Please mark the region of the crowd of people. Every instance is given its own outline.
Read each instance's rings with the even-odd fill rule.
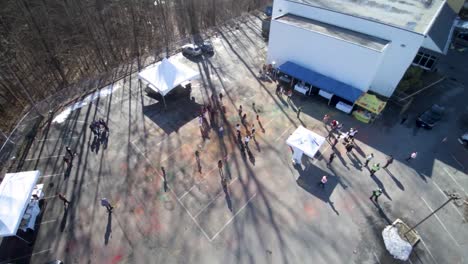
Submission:
[[[91,151],[94,152],[99,153],[97,152],[99,151],[101,144],[105,150],[107,147],[108,140],[109,134],[109,129],[107,124],[104,120],[104,119],[101,118],[97,120],[92,122],[89,127],[93,135],[93,139],[90,146],[91,147]]]

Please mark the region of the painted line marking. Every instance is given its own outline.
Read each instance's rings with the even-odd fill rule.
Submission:
[[[460,244],[459,244],[448,230],[441,220],[440,219],[437,214],[438,213],[434,214],[434,215],[439,222],[447,233],[460,249],[461,249]],[[433,210],[425,200],[421,197],[421,198],[426,205],[430,210],[432,213],[433,211]]]
[[[281,138],[285,133],[287,133],[292,126],[288,126],[286,130],[284,132],[283,131],[281,135],[274,140],[275,142]]]
[[[171,188],[169,184],[168,185],[169,189],[176,199],[177,201],[181,206],[186,211],[189,216],[194,222],[207,239],[207,240],[211,242],[210,238],[209,237],[204,230],[188,210],[185,206],[180,200],[175,193],[175,191]],[[141,151],[135,144],[130,144],[133,146],[137,149],[137,150],[145,159],[148,163],[153,169],[157,170],[157,168],[153,166],[149,159]],[[162,175],[158,174],[160,178],[164,181],[164,177]]]
[[[449,203],[456,209],[457,213],[462,217],[463,220],[464,216],[463,213],[460,212],[458,208],[454,203]],[[437,188],[443,195],[445,198],[446,196],[446,195],[441,188],[437,185],[435,181],[432,181],[433,183]]]
[[[40,225],[44,224],[53,223],[51,222],[56,222],[57,221],[55,218],[54,220],[42,221],[40,224]]]
[[[220,191],[214,199],[213,199],[205,206],[194,215],[195,219],[196,218],[207,208],[223,194],[224,194],[224,191]],[[232,180],[231,181],[228,185],[228,187],[235,181],[239,178],[238,177]]]
[[[190,193],[193,188],[197,186],[195,185],[194,185],[180,197],[178,199],[182,200],[188,193]]]
[[[463,187],[452,175],[444,166],[443,169],[452,179],[461,189],[465,194],[466,196],[467,194]]]
[[[457,160],[453,154],[451,154],[451,157],[464,169],[466,168],[461,164],[463,163],[461,163]]]
[[[53,249],[51,248],[48,249],[40,251],[27,255],[22,256],[14,259],[8,259],[10,260],[0,262],[1,264],[12,263],[10,262],[14,261],[25,258],[29,258],[35,255],[42,254],[47,252]]]
[[[228,226],[234,219],[250,202],[255,196],[256,198],[257,193],[254,193],[250,199],[249,197],[249,199],[244,206],[242,206],[230,220],[226,222],[226,224],[212,237],[210,241],[212,241]]]
[[[45,178],[52,177],[60,175],[64,175],[64,173],[59,173],[57,174],[53,174],[41,176],[38,178]]]
[[[79,138],[79,136],[74,136],[70,137],[58,138],[47,139],[37,140],[37,142],[52,141],[64,140],[68,139]]]
[[[427,246],[424,241],[424,239],[419,240],[421,241],[424,246],[431,257],[433,261],[433,262],[437,264],[438,263]]]
[[[381,263],[378,257],[375,253],[376,252],[372,251],[373,254],[378,263],[381,264]]]
[[[43,157],[37,158],[25,159],[25,161],[39,160],[44,159],[56,158],[65,156],[65,154],[61,155],[53,156]]]

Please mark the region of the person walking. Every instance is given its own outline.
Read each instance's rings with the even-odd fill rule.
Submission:
[[[300,106],[299,108],[298,106],[297,113],[297,118],[300,119],[300,115],[302,111],[302,106]]]
[[[383,167],[385,169],[391,164],[392,164],[394,159],[392,155],[389,155],[386,160],[386,162]]]
[[[374,164],[370,170],[370,176],[373,176],[375,173],[376,172],[379,170],[380,170],[380,164],[378,163],[376,164]]]
[[[243,112],[242,107],[242,105],[240,105],[238,111],[238,115],[241,116],[242,116],[242,110]]]
[[[370,200],[374,200],[377,204],[378,203],[378,199],[381,195],[383,192],[381,188],[378,189],[373,191],[372,190],[372,194],[369,198]]]
[[[336,155],[334,152],[330,154],[328,163],[326,164],[331,164]]]
[[[276,90],[275,92],[278,96],[280,93],[281,87],[282,86],[278,83],[276,87]]]
[[[364,166],[367,167],[368,167],[368,165],[370,161],[371,160],[372,160],[374,156],[373,153],[371,153],[367,156],[366,157],[366,158]]]
[[[326,175],[324,175],[318,183],[317,185],[321,186],[323,190],[324,187],[325,189],[325,184],[326,184],[328,180]]]
[[[68,205],[69,203],[70,205],[70,202],[63,194],[59,193],[57,193],[58,199],[62,201],[64,205],[65,209],[67,209]]]
[[[410,154],[406,159],[407,163],[408,162],[413,159],[416,159],[417,155],[417,152],[414,152]]]
[[[221,102],[223,98],[223,94],[221,93],[219,93],[219,98]]]
[[[107,198],[102,198],[101,201],[101,205],[105,207],[107,209],[108,213],[112,213],[113,208],[114,208],[110,203]]]

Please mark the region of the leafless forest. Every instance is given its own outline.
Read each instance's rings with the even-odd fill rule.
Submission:
[[[20,113],[34,102],[38,102],[69,85],[84,79],[93,78],[133,59],[161,53],[170,48],[179,39],[203,32],[241,14],[265,6],[270,0],[85,0],[2,0],[0,4],[0,129],[6,133],[16,121]]]

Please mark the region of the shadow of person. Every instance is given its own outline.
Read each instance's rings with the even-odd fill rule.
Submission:
[[[402,189],[400,190],[405,190],[405,189],[402,183],[387,169],[389,168],[384,168],[384,169],[390,176],[393,181],[394,181],[398,188]]]
[[[335,152],[336,154],[336,158],[337,156],[340,161],[344,166],[346,168],[349,170],[351,169],[348,167],[346,162],[340,152],[341,151],[337,151]]]
[[[252,153],[249,148],[246,148],[249,160],[254,166],[255,164],[255,158],[253,154]]]
[[[261,149],[259,144],[257,140],[255,138],[254,141],[256,148],[258,152],[261,152]]]
[[[108,220],[106,228],[106,231],[104,236],[105,242],[104,240],[105,245],[107,245],[109,241],[110,236],[112,231],[112,213],[110,212],[108,212]]]
[[[338,215],[341,215],[339,213],[334,206],[334,202],[333,202],[329,199],[327,202],[335,213]]]
[[[73,167],[73,165],[70,160],[70,165],[68,165],[65,171],[64,176],[66,178],[68,178],[70,176],[72,167]]]
[[[392,223],[386,214],[383,210],[379,203],[377,203],[373,201],[372,201],[378,210],[379,215],[386,221],[389,226]]]
[[[385,188],[383,184],[378,177],[375,176],[375,174],[370,176],[375,182],[380,189],[382,189],[382,193],[391,201],[392,201],[391,197],[390,197]]]
[[[351,153],[351,154],[347,156],[349,157],[351,162],[352,162],[353,168],[354,166],[357,170],[362,171],[362,164],[358,158],[354,153]]]
[[[232,212],[233,210],[232,206],[232,202],[228,191],[227,188],[227,186],[223,186],[223,190],[225,194],[225,198],[226,202],[227,205],[229,210]]]
[[[63,216],[60,224],[60,232],[63,232],[65,230],[67,219],[68,212],[69,208],[67,206],[64,210]]]

